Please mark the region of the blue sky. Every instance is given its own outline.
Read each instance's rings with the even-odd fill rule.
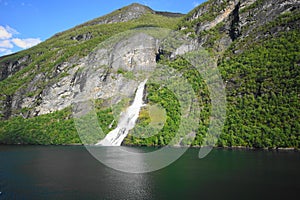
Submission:
[[[16,52],[33,46],[47,39],[56,33],[63,31],[92,19],[102,16],[115,10],[135,2],[143,4],[148,6],[155,10],[165,11],[186,13],[188,12],[205,0],[132,0],[89,0],[85,1],[73,0],[0,0],[0,56]]]

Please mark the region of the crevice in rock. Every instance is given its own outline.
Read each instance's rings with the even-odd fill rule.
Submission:
[[[241,34],[240,27],[239,23],[240,23],[239,11],[241,3],[239,1],[238,3],[235,7],[234,10],[233,10],[231,15],[232,19],[230,26],[229,35],[232,41],[235,41]]]
[[[170,58],[172,54],[171,52],[168,52],[164,50],[161,48],[159,48],[157,53],[156,54],[156,63],[158,63],[163,57],[166,58]]]
[[[3,116],[5,120],[9,119],[9,118],[11,115],[12,99],[14,97],[11,95],[7,95],[6,98],[5,103],[5,107],[3,115],[4,114]]]
[[[72,78],[70,82],[70,86],[72,86],[73,87],[75,83],[75,81],[77,77],[78,71],[76,71]]]
[[[105,82],[106,82],[108,77],[110,74],[110,70],[108,69],[105,71],[106,72],[101,75],[100,75],[99,79],[100,77],[100,81]]]

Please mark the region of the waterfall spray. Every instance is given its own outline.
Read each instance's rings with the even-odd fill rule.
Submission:
[[[118,124],[116,128],[107,134],[105,138],[96,144],[96,145],[109,146],[120,146],[122,142],[127,135],[129,131],[135,127],[136,120],[138,119],[139,113],[141,108],[144,104],[143,99],[144,90],[147,79],[140,83],[136,92],[134,100],[131,106],[129,106],[123,114],[122,112]]]

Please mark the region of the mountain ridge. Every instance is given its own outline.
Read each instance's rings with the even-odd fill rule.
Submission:
[[[169,17],[180,17],[184,16],[184,14],[164,11],[156,11],[147,6],[137,3],[133,3],[129,5],[124,7],[123,7],[103,16],[93,19],[81,24],[71,28],[71,30],[85,26],[90,26],[102,24],[106,24],[124,22],[136,19],[146,14],[155,14],[164,16]],[[60,34],[62,33],[58,33],[56,34]]]

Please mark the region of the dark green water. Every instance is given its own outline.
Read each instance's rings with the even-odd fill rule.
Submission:
[[[300,195],[300,153],[292,152],[276,152],[214,149],[205,159],[198,159],[198,149],[190,149],[178,160],[168,167],[158,171],[144,174],[129,174],[116,171],[105,166],[91,156],[84,147],[11,146],[0,146],[0,200],[7,199],[131,199],[273,199],[283,199],[294,198]]]

